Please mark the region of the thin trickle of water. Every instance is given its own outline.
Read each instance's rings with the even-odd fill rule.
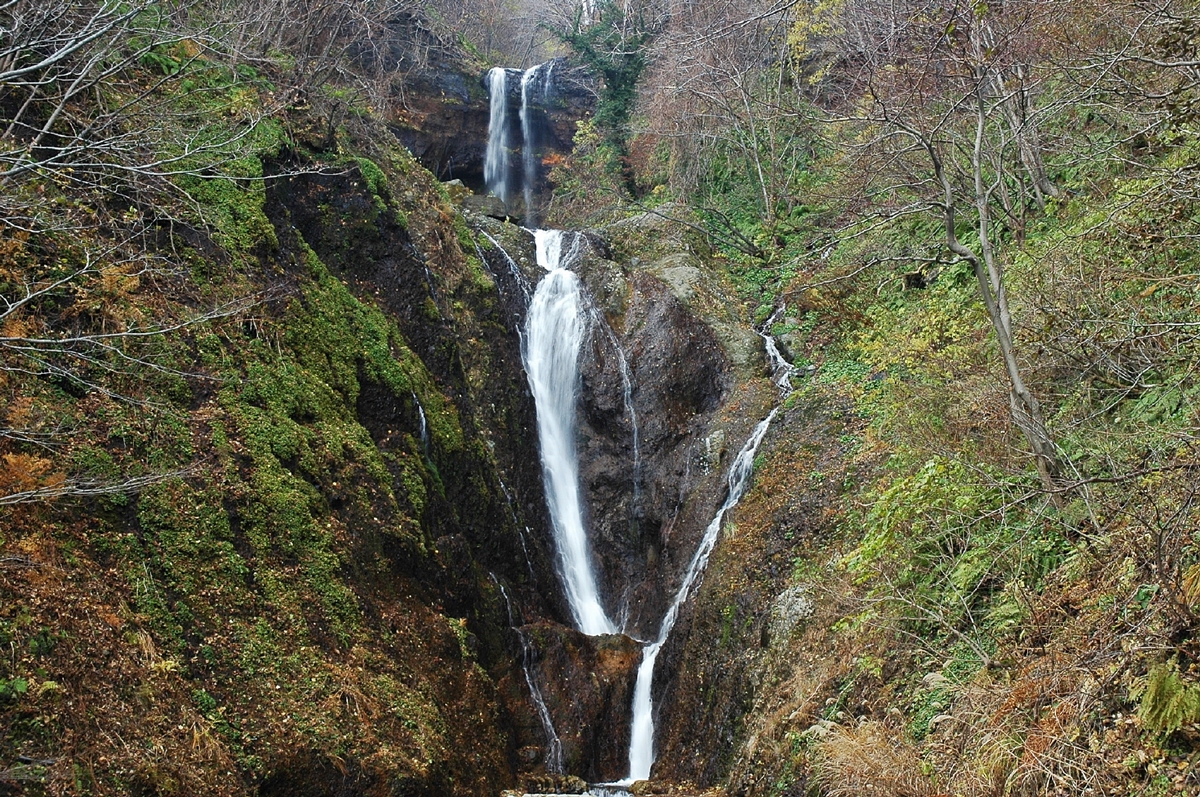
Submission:
[[[640,437],[637,414],[632,399],[632,381],[631,372],[623,350],[617,344],[616,349],[622,374],[624,406],[630,418],[633,460],[633,486],[632,503],[635,517],[640,504],[642,469],[640,450]]]
[[[526,305],[528,304],[532,295],[532,287],[518,265],[515,261],[497,240],[485,231],[481,231],[481,233],[504,257],[509,267],[510,272],[513,276],[524,297]],[[481,258],[486,262],[481,253],[480,254]]]
[[[603,321],[598,308],[592,307],[595,324],[604,330],[617,356],[622,379],[624,410],[630,421],[633,465],[632,472],[632,510],[636,518],[640,503],[642,470],[640,451],[640,434],[637,414],[632,400],[633,384],[632,375],[627,358],[614,331]]]
[[[537,577],[533,567],[530,555],[528,549],[525,535],[532,533],[531,529],[526,525],[523,532],[518,532],[525,560],[532,584],[537,584]]]
[[[507,204],[509,196],[509,134],[507,76],[507,69],[495,67],[488,71],[487,79],[490,97],[490,107],[488,140],[485,155],[485,180],[488,190]]]
[[[785,311],[786,307],[782,306],[772,314],[758,331],[763,340],[772,375],[772,380],[781,392],[787,393],[793,389],[791,379],[795,371],[795,366],[784,358],[779,350],[774,336],[770,334],[770,330],[779,316]]]
[[[552,718],[539,685],[531,670],[533,662],[533,646],[528,636],[523,629],[523,624],[515,617],[512,603],[506,589],[493,574],[489,574],[492,580],[500,590],[505,601],[510,626],[517,635],[522,647],[522,665],[524,676],[544,731],[547,744],[545,761],[547,770],[552,774],[562,774],[564,770],[563,751],[561,741],[554,727]]]
[[[497,476],[498,483],[505,498],[510,517],[514,525],[518,530],[518,534],[524,554],[526,566],[531,579],[531,583],[536,584],[537,579],[526,543],[525,533],[530,533],[529,526],[524,526],[524,533],[520,531],[521,525],[516,512],[513,494],[503,479]]]
[[[523,351],[526,370],[535,401],[544,481],[565,592],[578,629],[589,635],[616,633],[616,629],[601,603],[584,523],[575,440],[575,408],[579,382],[578,356],[587,331],[581,285],[577,276],[561,265],[570,261],[580,243],[576,235],[565,261],[562,256],[563,232],[540,230],[535,232],[539,264],[548,272],[537,286],[527,317]]]
[[[503,495],[504,495],[511,519],[515,525],[520,525],[517,516],[514,505],[514,499],[511,491],[503,479],[498,476],[497,479]]]
[[[414,391],[412,397],[418,412],[419,428],[419,439],[426,455],[428,456],[430,447],[430,441],[427,420],[423,407]]]
[[[630,750],[630,769],[626,784],[649,778],[655,755],[652,689],[652,678],[657,657],[672,630],[681,607],[700,578],[716,542],[725,514],[737,504],[749,486],[756,451],[778,411],[776,407],[756,428],[732,464],[727,477],[728,493],[724,502],[706,529],[682,582],[662,622],[657,638],[643,649],[643,659],[639,667],[634,692]]]

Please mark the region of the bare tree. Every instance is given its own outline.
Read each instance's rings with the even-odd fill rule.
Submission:
[[[1062,97],[1039,108],[1043,81],[1054,75],[1054,53],[1047,53],[1041,37],[1047,24],[1057,23],[1064,11],[1053,3],[1014,2],[967,7],[921,0],[881,4],[863,0],[870,9],[852,3],[841,16],[801,31],[797,39],[803,54],[825,57],[830,63],[818,68],[827,84],[839,87],[842,99],[831,103],[829,121],[845,127],[839,135],[861,142],[855,153],[861,172],[857,182],[873,213],[892,218],[929,212],[940,218],[946,248],[972,270],[995,337],[1010,388],[1010,409],[1034,456],[1044,487],[1055,497],[1062,462],[1040,404],[1026,380],[1019,353],[1004,273],[1003,240],[1022,241],[1028,216],[1044,208],[1047,198],[1060,194],[1045,167],[1040,121],[1064,107]]]
[[[729,199],[720,171],[726,171],[754,188],[754,197],[746,197],[762,231],[762,241],[736,247],[758,258],[772,259],[775,229],[786,222],[800,203],[798,186],[811,162],[811,114],[795,91],[786,37],[794,1],[767,0],[749,3],[672,4],[670,24],[654,45],[641,111],[647,125],[643,133],[650,141],[667,141],[671,152],[670,179],[675,190],[697,197],[717,225],[725,224],[716,207]]]
[[[144,406],[139,383],[152,375],[186,376],[168,355],[168,340],[245,311],[262,297],[245,291],[218,299],[188,289],[172,229],[206,225],[203,207],[189,192],[212,180],[249,188],[257,178],[234,166],[252,147],[263,122],[285,102],[232,55],[228,27],[215,6],[144,0],[135,3],[9,0],[0,4],[0,386],[9,399],[0,419],[0,450],[6,473],[21,476],[0,489],[0,505],[128,491],[171,474],[144,474],[100,481],[70,476],[48,463],[69,430],[34,422],[21,407],[42,385]],[[147,302],[142,289],[171,292],[172,299]]]

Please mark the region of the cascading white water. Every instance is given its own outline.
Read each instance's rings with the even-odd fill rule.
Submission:
[[[523,139],[522,157],[523,171],[523,195],[525,206],[526,224],[533,227],[536,223],[536,215],[534,211],[534,192],[537,176],[533,116],[530,101],[531,86],[535,83],[541,65],[525,70],[521,82],[521,106],[519,114]]]
[[[485,159],[485,180],[488,190],[507,205],[514,190],[518,175],[514,174],[510,161],[511,142],[508,94],[508,70],[496,66],[488,72],[487,80],[490,97],[489,131]],[[519,176],[525,205],[526,224],[532,227],[536,223],[535,192],[538,180],[537,139],[537,120],[534,113],[535,102],[545,102],[551,96],[553,60],[525,70],[521,76],[519,117],[522,140],[522,170]],[[541,97],[537,96],[536,88],[540,79],[542,86]]]
[[[545,63],[546,71],[543,81],[543,87],[542,100],[545,105],[552,97],[554,61],[550,61]]]
[[[756,428],[731,465],[727,478],[728,494],[715,516],[706,529],[678,590],[662,622],[657,638],[643,649],[643,660],[639,667],[634,691],[630,749],[630,772],[623,785],[649,778],[654,758],[654,728],[652,690],[652,680],[656,659],[672,630],[680,609],[702,574],[718,537],[725,514],[739,502],[749,485],[755,454],[777,412],[776,407]]]
[[[766,352],[772,375],[772,380],[783,394],[789,392],[793,389],[791,379],[796,370],[794,365],[786,360],[780,352],[775,339],[769,332],[778,317],[785,311],[786,307],[781,307],[771,315],[758,332],[763,339]]]
[[[484,167],[486,184],[489,191],[507,204],[509,196],[509,134],[507,76],[507,69],[495,67],[488,71],[487,77],[490,100],[489,128]]]
[[[587,635],[608,634],[618,631],[601,604],[584,524],[575,441],[575,408],[579,382],[578,357],[587,329],[580,280],[563,265],[563,231],[535,231],[538,263],[548,272],[537,285],[527,316],[523,352],[526,370],[535,401],[544,481],[566,595],[578,629]],[[579,235],[574,237],[565,261],[569,262],[578,246]]]
[[[582,239],[574,234],[565,257],[562,248],[566,234],[561,231],[535,230],[538,264],[547,271],[530,298],[530,287],[516,263],[491,235],[484,234],[503,254],[529,305],[522,337],[522,354],[536,406],[543,476],[564,590],[577,628],[587,635],[618,633],[601,601],[586,532],[575,442],[575,407],[579,385],[578,356],[587,331],[587,309],[578,277],[567,268]],[[728,494],[706,530],[653,641],[644,646],[634,690],[628,778],[611,786],[627,785],[649,777],[655,757],[652,682],[657,657],[671,634],[681,609],[702,576],[726,515],[740,500],[749,486],[756,452],[777,412],[776,408],[759,424],[736,458],[727,474]],[[517,179],[522,179],[527,217],[533,219],[533,188],[537,180],[531,100],[540,68],[546,67],[542,99],[549,96],[552,62],[524,71],[521,84],[522,174],[518,177],[510,166],[507,70],[496,68],[488,74],[491,108],[485,174],[489,190],[506,203]],[[632,379],[624,353],[613,339],[620,360],[626,407],[633,427],[634,505],[640,490],[640,459],[637,418],[632,401]],[[775,384],[784,392],[790,391],[795,368],[782,357],[771,334],[761,331]],[[550,759],[562,753],[542,697],[526,668],[525,676],[546,728]],[[584,19],[594,17],[594,3],[584,2]],[[525,559],[533,577],[527,549]]]
[[[763,333],[759,333],[763,337],[768,359],[772,366],[773,381],[781,391],[787,392],[792,389],[791,379],[795,369],[793,365],[785,360],[780,352],[773,336]]]
[[[418,412],[419,428],[419,439],[426,456],[429,456],[430,442],[427,419],[423,407],[414,391],[412,396]]]

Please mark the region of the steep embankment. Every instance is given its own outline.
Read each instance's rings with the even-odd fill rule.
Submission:
[[[506,331],[494,284],[475,257],[466,230],[431,178],[407,153],[381,139],[373,160],[285,148],[264,157],[266,191],[217,183],[204,200],[216,229],[181,229],[160,242],[193,265],[191,273],[123,284],[124,299],[143,308],[167,308],[215,283],[254,297],[243,312],[159,335],[158,370],[78,391],[11,372],[5,382],[9,410],[61,433],[58,448],[33,455],[6,441],[6,478],[28,479],[85,464],[100,479],[143,471],[152,483],[137,492],[4,509],[0,628],[8,652],[0,672],[4,787],[19,793],[247,794],[357,793],[375,789],[480,795],[515,781],[508,715],[491,675],[511,666],[505,605],[488,573],[510,582],[540,615],[556,616],[539,598],[556,592],[543,542],[521,533],[545,525],[537,472],[522,465],[536,458],[531,412],[515,339]],[[30,258],[64,253],[64,241],[29,242]]]
[[[38,324],[133,325],[150,316],[190,320],[155,326],[152,352],[120,373],[100,368],[81,382],[6,371],[9,422],[57,437],[43,453],[12,436],[3,440],[6,489],[64,491],[61,501],[17,503],[4,509],[0,631],[10,652],[0,672],[4,786],[16,793],[171,794],[491,794],[549,766],[547,730],[531,699],[531,684],[542,691],[569,772],[601,781],[627,772],[629,710],[639,649],[629,637],[589,638],[571,629],[555,569],[541,481],[533,407],[518,349],[529,287],[539,276],[526,230],[454,209],[443,187],[381,128],[362,122],[336,132],[306,109],[291,109],[238,165],[251,180],[189,178],[196,223],[163,224],[142,255],[190,268],[113,274],[35,309]],[[580,402],[583,480],[605,599],[637,637],[653,637],[703,529],[721,503],[728,458],[774,401],[757,336],[742,326],[700,243],[646,217],[609,232],[620,248],[591,233],[578,267],[593,299]],[[34,274],[35,263],[73,256],[68,237],[51,236],[8,251],[8,274]],[[108,316],[90,317],[95,300],[109,302]],[[192,322],[192,310],[224,307]]]
[[[1179,198],[1152,181],[1130,180],[1059,210],[1007,264],[1021,314],[1025,356],[1042,395],[1053,397],[1064,451],[1080,474],[1049,495],[1042,490],[1008,410],[1008,396],[971,275],[960,266],[915,275],[899,272],[837,278],[858,255],[851,242],[784,287],[790,305],[776,325],[798,362],[812,364],[763,445],[756,479],[713,556],[707,579],[664,667],[662,749],[654,776],[747,795],[892,793],[917,795],[1190,794],[1197,788],[1193,655],[1196,571],[1193,543],[1196,417],[1193,334],[1180,324],[1197,306],[1190,258],[1171,242],[1194,228],[1194,200]],[[1157,376],[1137,390],[1112,387],[1135,361]],[[1175,218],[1170,235],[1145,236],[1148,218]],[[863,248],[893,245],[891,238],[866,236]]]

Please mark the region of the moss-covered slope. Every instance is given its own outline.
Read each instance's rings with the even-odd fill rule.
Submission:
[[[550,572],[536,538],[522,545],[520,529],[541,526],[540,480],[525,464],[537,456],[518,353],[468,232],[429,174],[377,129],[371,158],[342,155],[369,138],[342,134],[338,151],[294,149],[288,139],[245,160],[268,183],[193,180],[190,193],[211,225],[166,231],[149,254],[190,264],[190,272],[125,280],[117,299],[146,313],[181,314],[207,296],[237,297],[237,310],[157,334],[154,365],[78,385],[6,370],[2,386],[9,423],[47,432],[52,445],[38,448],[11,436],[0,441],[5,478],[19,488],[72,487],[57,502],[13,504],[0,512],[0,790],[20,794],[481,794],[513,783],[514,748],[491,670],[507,666],[507,615],[493,579],[504,580],[544,614],[533,580]],[[49,259],[70,257],[69,241],[60,236],[9,247],[8,280],[30,275]],[[35,310],[46,323],[89,298],[81,290]],[[88,499],[81,475],[93,486],[137,481],[144,486]]]

